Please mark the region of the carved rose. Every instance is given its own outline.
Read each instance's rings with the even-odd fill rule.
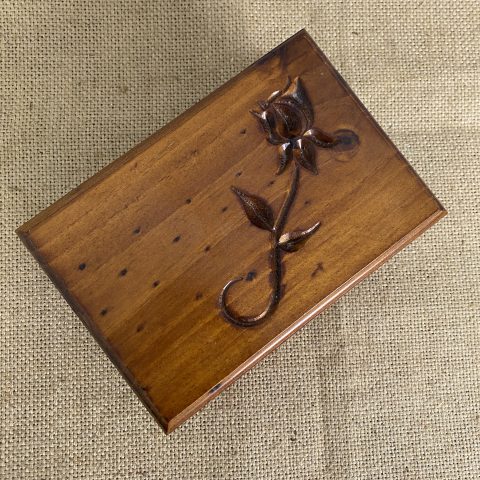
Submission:
[[[292,82],[289,77],[284,89],[276,91],[269,96],[267,100],[258,102],[261,111],[250,111],[258,120],[267,135],[267,140],[274,145],[278,145],[279,163],[277,174],[282,173],[293,158],[297,164],[315,175],[318,173],[315,157],[315,146],[330,148],[340,143],[338,139],[313,126],[313,108],[300,78],[296,77]]]

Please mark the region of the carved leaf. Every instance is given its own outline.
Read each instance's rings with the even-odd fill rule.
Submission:
[[[274,221],[274,214],[269,204],[262,198],[251,194],[232,186],[231,189],[238,197],[247,216],[251,223],[259,228],[270,231],[273,231]]]
[[[292,147],[290,143],[286,143],[279,146],[279,165],[278,169],[276,173],[278,175],[282,173],[283,172],[290,161],[292,157]]]
[[[312,141],[316,145],[323,148],[330,148],[335,146],[338,142],[337,138],[334,136],[322,131],[322,130],[316,128],[312,128],[305,132],[304,136]]]
[[[302,231],[296,231],[284,234],[280,237],[279,242],[279,247],[286,252],[293,252],[298,250],[319,228],[321,226],[321,222],[318,222],[310,228],[306,230]]]
[[[315,175],[318,173],[317,167],[315,159],[315,149],[313,144],[309,140],[304,138],[301,138],[296,141],[294,152],[295,157],[295,161],[302,167],[309,171]]]

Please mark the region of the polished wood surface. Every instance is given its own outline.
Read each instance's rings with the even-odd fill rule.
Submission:
[[[302,30],[142,143],[16,230],[21,238],[166,432],[174,429],[289,336],[445,214],[444,209],[360,103],[306,32]],[[296,253],[283,255],[282,298],[274,312],[263,323],[247,328],[227,322],[219,310],[219,295],[226,282],[239,274],[246,277],[229,292],[229,306],[236,311],[253,313],[267,303],[271,288],[269,276],[269,233],[250,223],[230,187],[260,195],[278,212],[291,182],[288,175],[274,175],[278,167],[278,155],[250,110],[276,90],[281,89],[287,78],[301,77],[313,107],[316,126],[327,132],[350,130],[358,136],[358,145],[352,150],[318,149],[316,155],[317,176],[301,169],[299,187],[286,224],[287,231],[304,230],[321,221],[321,226]]]

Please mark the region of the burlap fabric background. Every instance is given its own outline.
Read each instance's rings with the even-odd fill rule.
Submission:
[[[242,2],[44,1],[3,1],[0,7],[1,204],[0,447],[0,478],[11,479],[460,479],[480,479],[479,174],[480,128],[480,72],[479,65],[480,5],[477,0],[463,1]],[[449,211],[450,215],[316,320],[172,435],[166,438],[14,234],[15,228],[305,25],[310,33]]]

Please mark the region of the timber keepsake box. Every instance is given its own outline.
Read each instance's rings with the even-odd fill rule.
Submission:
[[[257,362],[443,216],[444,209],[342,79],[310,37],[303,29],[143,142],[20,227],[18,235],[165,431],[171,432]]]

